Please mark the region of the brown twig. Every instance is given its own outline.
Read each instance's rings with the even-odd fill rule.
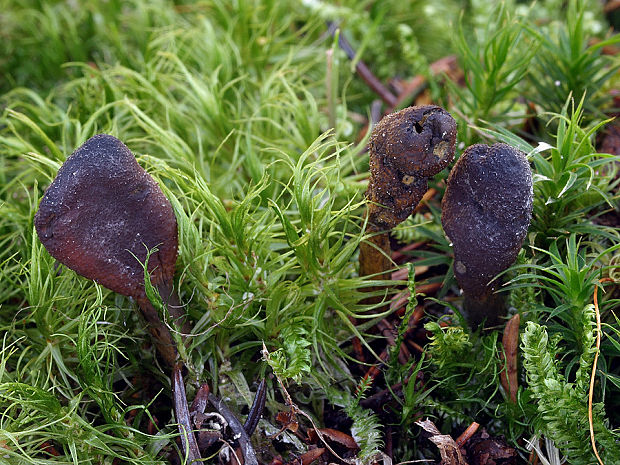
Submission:
[[[355,356],[358,361],[362,363],[365,363],[366,359],[363,349],[362,344],[359,338],[355,337],[352,341],[352,345]]]
[[[356,71],[359,75],[366,83],[383,101],[387,106],[392,107],[396,106],[397,99],[380,81],[371,71],[363,61],[359,60],[355,64]],[[338,37],[338,43],[340,47],[345,53],[350,60],[354,60],[356,55],[354,49],[341,32]],[[330,35],[334,36],[338,29],[338,25],[331,21],[327,23]]]
[[[387,340],[389,346],[392,347],[395,345],[395,339],[393,334],[394,328],[388,321],[384,319],[377,323],[377,326]],[[401,364],[405,365],[411,358],[411,354],[407,347],[407,344],[413,341],[408,341],[405,336],[405,340],[400,344],[398,360]],[[380,364],[377,364],[370,367],[364,376],[364,379],[370,379],[374,380],[380,372]],[[379,356],[382,362],[388,361],[389,353],[388,349],[386,347]],[[422,348],[416,344],[414,348],[422,352]],[[407,330],[406,334],[411,330]]]
[[[241,447],[244,460],[244,465],[258,465],[258,461],[250,440],[243,426],[237,418],[228,408],[222,400],[217,398],[212,394],[208,394],[208,400],[212,405],[226,420],[235,438]]]
[[[391,311],[396,311],[407,303],[409,298],[410,292],[407,290],[401,292],[392,298],[390,306]],[[431,294],[435,292],[441,288],[442,283],[439,282],[435,283],[430,283],[416,286],[416,294]]]
[[[380,373],[379,364],[376,364],[371,366],[363,377],[364,380],[369,380],[374,381],[374,380],[379,374]],[[388,357],[388,353],[387,349],[384,349],[379,356],[382,362],[386,361]]]
[[[388,320],[384,319],[377,323],[378,330],[380,330],[388,342],[389,346],[395,346],[395,340],[394,336],[395,328]],[[402,343],[399,350],[399,362],[404,365],[409,361],[411,355],[404,343]]]
[[[455,440],[456,444],[460,447],[462,447],[473,436],[479,427],[480,426],[477,422],[472,422],[468,428]]]
[[[244,424],[244,429],[248,435],[248,437],[252,435],[262,415],[265,406],[266,400],[266,383],[265,379],[262,379],[257,390],[254,400]]]
[[[396,262],[408,256],[404,253],[417,249],[427,243],[425,242],[415,242],[407,245],[397,250],[392,253],[392,260]]]
[[[187,458],[187,463],[190,465],[201,460],[201,455],[196,440],[190,420],[187,399],[182,374],[182,365],[178,363],[173,367],[172,382],[172,389],[174,404],[174,412],[181,436],[181,441],[183,445],[183,450]]]
[[[427,85],[427,81],[424,76],[418,75],[403,84],[401,89],[397,97],[395,105],[390,110],[392,111],[397,108],[401,107],[412,101],[418,93],[422,91]],[[453,72],[458,65],[456,55],[450,55],[433,62],[430,66],[430,70],[433,75],[445,73],[447,74]]]
[[[420,354],[424,353],[424,348],[418,344],[414,341],[410,340],[406,340],[406,343],[409,345]]]

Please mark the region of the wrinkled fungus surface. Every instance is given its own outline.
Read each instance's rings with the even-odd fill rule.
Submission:
[[[156,247],[160,250],[149,257],[149,271],[154,285],[171,282],[177,255],[177,223],[172,207],[153,178],[140,167],[131,151],[121,142],[113,136],[102,134],[90,138],[67,159],[44,195],[35,218],[35,226],[40,240],[52,256],[84,277],[91,279],[118,293],[139,298],[144,297],[144,275],[141,263],[145,261],[148,249]]]
[[[413,211],[427,190],[427,178],[436,174],[448,165],[453,159],[456,136],[456,123],[450,114],[442,108],[435,106],[426,106],[410,107],[384,117],[373,130],[369,146],[371,176],[367,196],[370,202],[369,209],[369,222],[379,229],[390,229],[406,219]]]
[[[462,154],[449,175],[446,192],[442,202],[442,222],[444,230],[453,244],[455,259],[454,271],[459,284],[468,296],[481,298],[493,289],[488,284],[494,277],[514,262],[525,237],[530,223],[533,203],[532,175],[525,153],[505,144],[495,144],[491,146],[479,144],[470,147]]]

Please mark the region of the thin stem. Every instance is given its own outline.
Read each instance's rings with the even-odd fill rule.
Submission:
[[[605,465],[599,455],[595,441],[593,423],[593,396],[597,365],[600,350],[601,336],[601,324],[600,313],[598,305],[598,286],[595,286],[594,296],[593,294],[594,307],[596,318],[597,327],[596,338],[596,351],[594,357],[590,383],[588,397],[588,419],[589,423],[590,439],[593,451],[600,465]],[[598,281],[601,282],[613,282],[613,278],[604,278]]]
[[[391,108],[395,108],[397,101],[397,97],[388,90],[372,72],[362,60],[358,60],[355,65],[356,71],[368,86],[382,99],[385,104]],[[340,47],[345,53],[350,60],[355,59],[356,54],[351,45],[341,33],[338,38],[338,43]],[[333,22],[328,22],[328,30],[333,37],[339,27]]]

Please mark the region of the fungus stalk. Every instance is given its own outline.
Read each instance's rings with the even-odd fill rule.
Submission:
[[[389,236],[390,230],[403,221],[412,213],[428,189],[428,178],[435,175],[449,164],[453,158],[456,136],[456,123],[450,114],[441,107],[429,106],[410,107],[384,117],[373,129],[369,145],[370,161],[370,181],[366,195],[368,200],[366,232],[370,235],[368,241],[360,243],[360,276],[371,276],[376,279],[389,279],[388,271],[391,267],[391,250]]]
[[[525,153],[505,144],[495,144],[491,146],[479,144],[470,147],[462,154],[449,175],[445,194],[442,203],[442,223],[445,232],[453,244],[455,258],[454,271],[457,280],[464,293],[464,309],[470,325],[476,326],[485,321],[489,325],[497,325],[506,312],[503,298],[495,292],[500,287],[500,281],[492,280],[514,262],[525,238],[531,219],[533,200],[532,175]]]

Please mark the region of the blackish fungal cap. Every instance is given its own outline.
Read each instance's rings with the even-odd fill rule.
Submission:
[[[444,230],[453,244],[455,259],[454,271],[459,284],[469,297],[479,298],[489,294],[493,287],[487,285],[496,275],[511,265],[515,260],[525,237],[530,223],[533,203],[532,175],[525,153],[505,144],[495,144],[491,146],[479,144],[470,147],[462,154],[449,175],[446,192],[442,202],[442,222]]]
[[[140,167],[131,151],[120,141],[113,136],[101,134],[89,139],[68,158],[45,193],[35,216],[35,226],[40,240],[52,256],[84,277],[91,279],[118,293],[139,298],[144,298],[144,277],[142,265],[146,258],[147,250],[156,247],[160,250],[149,257],[149,269],[154,285],[171,282],[174,272],[178,244],[176,219],[170,203],[153,178]]]
[[[373,129],[369,145],[371,177],[367,197],[377,207],[370,207],[370,221],[378,228],[392,228],[407,218],[415,208],[427,189],[427,178],[436,174],[448,165],[453,159],[457,130],[456,123],[450,114],[441,107],[429,105],[407,108],[386,116]]]
[[[396,168],[404,175],[419,177],[429,177],[435,175],[449,164],[453,158],[456,135],[456,123],[450,114],[442,108],[437,106],[428,105],[407,108],[395,113],[387,115],[377,124],[373,130],[370,142],[370,149],[377,153],[384,154],[384,165]]]

